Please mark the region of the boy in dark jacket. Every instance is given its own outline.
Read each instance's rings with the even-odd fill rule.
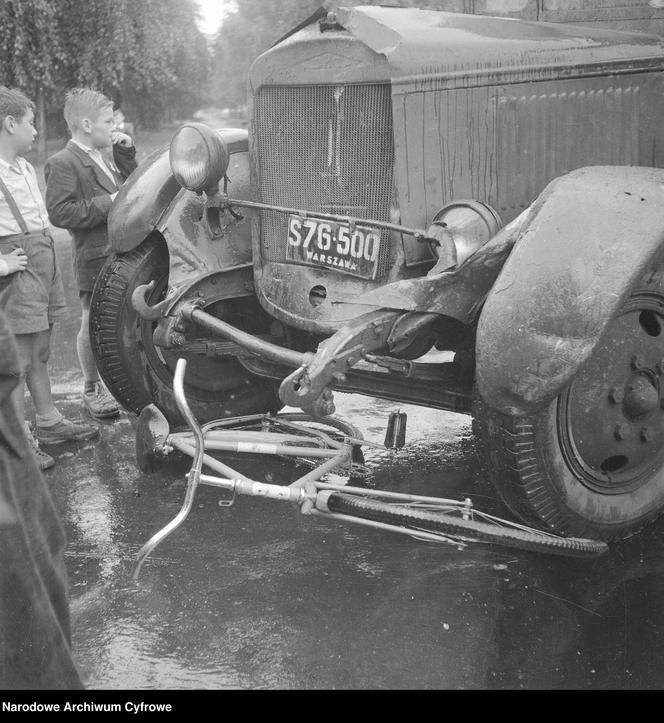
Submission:
[[[21,91],[0,86],[0,306],[15,337],[19,361],[19,375],[11,397],[21,423],[25,422],[25,385],[29,389],[35,408],[36,438],[27,426],[26,432],[41,469],[49,469],[56,461],[40,447],[40,443],[50,444],[91,439],[99,434],[98,426],[65,419],[54,405],[48,369],[52,328],[55,322],[67,317],[66,300],[46,210],[34,168],[21,156],[30,149],[37,134],[34,124],[34,105]]]
[[[51,224],[70,231],[73,241],[72,250],[75,276],[82,308],[81,326],[77,338],[77,350],[84,381],[83,400],[91,415],[99,419],[115,417],[119,414],[119,407],[100,381],[91,347],[89,332],[89,310],[94,283],[108,255],[107,216],[120,186],[136,166],[133,140],[126,134],[114,129],[113,103],[99,91],[87,88],[77,88],[68,92],[65,99],[64,116],[72,136],[66,147],[48,159],[44,171],[46,182],[46,206]],[[102,154],[112,148],[113,162]]]

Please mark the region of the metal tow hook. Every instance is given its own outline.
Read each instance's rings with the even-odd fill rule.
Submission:
[[[345,372],[361,359],[369,352],[385,347],[396,321],[403,316],[403,312],[390,309],[380,309],[362,315],[345,324],[333,335],[320,343],[315,354],[282,381],[279,390],[280,399],[286,405],[298,407],[315,417],[325,416],[333,413],[334,409],[332,388],[337,383],[343,383]]]
[[[168,298],[161,301],[152,306],[148,304],[146,300],[148,295],[155,286],[155,281],[153,280],[146,284],[137,286],[133,292],[131,298],[131,302],[133,307],[141,318],[152,321],[160,319],[171,302]]]
[[[309,367],[305,364],[298,368],[284,379],[280,386],[280,398],[287,404],[300,407],[307,413],[316,418],[327,416],[334,413],[335,409],[332,389],[326,385],[314,388],[309,372]]]

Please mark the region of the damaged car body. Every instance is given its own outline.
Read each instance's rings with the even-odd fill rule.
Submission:
[[[195,122],[181,127],[167,150],[148,158],[123,186],[108,218],[112,252],[92,295],[91,336],[101,376],[118,401],[135,413],[154,402],[172,423],[180,421],[171,386],[177,358],[188,359],[184,385],[193,413],[202,421],[296,406],[318,419],[334,412],[334,391],[352,392],[473,415],[491,479],[508,506],[524,520],[554,532],[610,540],[633,534],[664,509],[664,170],[663,44],[651,35],[422,10],[366,6],[319,13],[256,60],[250,70],[250,128],[213,130]]]

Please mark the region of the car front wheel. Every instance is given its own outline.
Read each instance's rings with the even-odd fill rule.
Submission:
[[[187,360],[185,395],[192,410],[200,422],[233,416],[273,411],[281,407],[274,382],[251,374],[233,357],[222,358],[164,349],[155,345],[153,339],[155,322],[142,319],[133,308],[131,301],[132,293],[139,285],[157,282],[145,301],[152,306],[165,296],[168,280],[168,253],[164,240],[154,235],[126,254],[111,256],[100,273],[92,295],[90,322],[91,341],[100,376],[112,394],[124,408],[137,414],[148,404],[155,403],[172,424],[180,424],[182,420],[174,398],[172,385],[177,358],[184,356]],[[252,297],[222,302],[226,320],[253,334],[265,331],[260,325],[265,316],[258,307],[257,301]]]
[[[483,448],[489,476],[508,507],[526,521],[559,533],[605,540],[624,538],[636,532],[664,511],[664,281],[661,270],[653,268],[645,275],[607,328],[596,350],[567,388],[545,408],[534,414],[518,417],[505,415],[489,408],[479,400],[474,405],[474,428]]]

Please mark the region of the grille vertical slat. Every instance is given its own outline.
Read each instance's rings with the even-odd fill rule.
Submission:
[[[254,100],[260,201],[275,205],[389,221],[394,157],[390,84],[358,84],[321,86],[263,86]],[[269,261],[284,262],[286,257],[287,219],[285,213],[261,212],[261,245],[263,257]],[[386,273],[388,254],[386,233],[378,260],[378,277]]]

